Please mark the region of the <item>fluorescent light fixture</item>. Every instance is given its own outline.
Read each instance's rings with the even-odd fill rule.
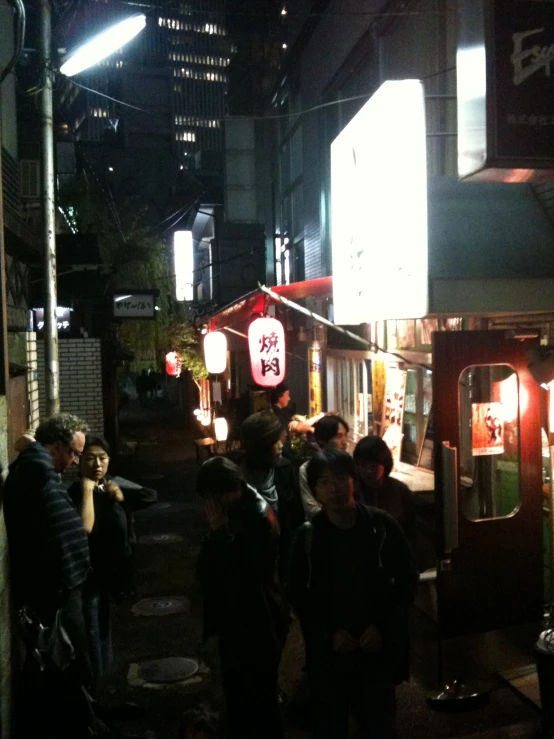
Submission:
[[[115,303],[116,302],[120,302],[124,300],[126,300],[132,297],[132,295],[130,294],[128,295],[122,295],[114,298]]]
[[[112,26],[75,50],[60,68],[60,72],[69,77],[73,76],[100,62],[122,47],[143,30],[146,24],[146,17],[143,13],[128,18]]]
[[[334,319],[339,324],[358,324],[377,320],[418,318],[428,313],[428,253],[426,137],[423,85],[417,79],[386,81],[340,133],[331,145],[331,201]]]
[[[458,50],[456,67],[457,87],[458,173],[461,178],[471,175],[483,168],[487,159],[487,83],[486,52],[484,44]]]
[[[194,257],[192,231],[176,231],[174,234],[174,259],[176,291],[176,299],[179,301],[192,301],[194,293],[193,288]]]

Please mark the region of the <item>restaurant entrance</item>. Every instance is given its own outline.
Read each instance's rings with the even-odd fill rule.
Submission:
[[[542,475],[540,389],[529,373],[527,352],[538,340],[509,338],[504,331],[460,331],[433,334],[433,400],[435,427],[435,472],[439,530],[437,581],[438,615],[443,635],[447,637],[488,631],[541,620],[543,601]]]

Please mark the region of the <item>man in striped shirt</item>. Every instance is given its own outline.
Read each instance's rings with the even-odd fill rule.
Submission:
[[[81,680],[86,687],[92,687],[92,672],[82,611],[81,590],[90,569],[88,538],[80,516],[72,503],[60,478],[60,473],[78,462],[84,447],[87,425],[77,417],[64,413],[52,417],[42,422],[36,430],[35,441],[30,443],[10,466],[4,489],[4,512],[10,555],[10,580],[13,600],[16,607],[30,606],[45,626],[51,626],[58,611],[75,650],[76,664]]]

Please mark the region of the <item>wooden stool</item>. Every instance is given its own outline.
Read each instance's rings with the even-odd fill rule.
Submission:
[[[204,437],[206,438],[194,439],[196,454],[196,458],[198,462],[201,462],[201,456],[200,452],[201,448],[207,448],[207,456],[209,457],[213,455],[213,447],[215,443],[215,440],[209,437]]]

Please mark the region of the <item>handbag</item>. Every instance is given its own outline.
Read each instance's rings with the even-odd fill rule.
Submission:
[[[57,667],[60,671],[64,671],[74,660],[75,652],[72,642],[62,622],[61,610],[57,610],[51,627],[45,627],[31,608],[26,605],[18,610],[17,619],[22,637],[28,649],[39,664],[41,671],[45,669],[47,661]]]

